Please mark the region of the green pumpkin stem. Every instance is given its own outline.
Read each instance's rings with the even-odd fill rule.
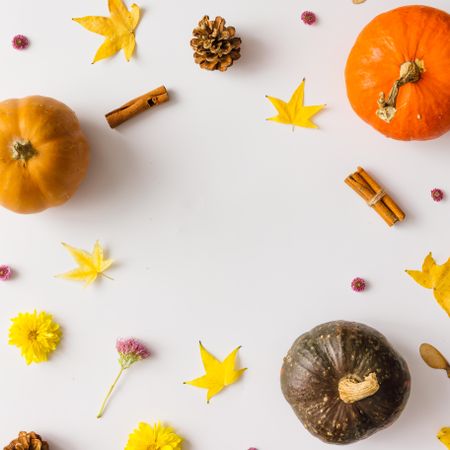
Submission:
[[[338,385],[339,397],[344,403],[351,404],[364,399],[373,395],[379,390],[380,386],[377,378],[376,373],[372,372],[362,380],[351,375],[345,377],[340,380]]]
[[[389,124],[395,116],[397,111],[396,107],[396,103],[400,88],[407,83],[413,83],[417,82],[421,79],[421,75],[424,70],[424,65],[423,61],[417,59],[414,61],[407,61],[400,66],[400,75],[399,79],[395,81],[389,93],[388,99],[386,100],[384,92],[381,92],[378,99],[378,108],[376,113],[379,118]]]
[[[27,161],[38,153],[33,147],[30,141],[25,142],[17,141],[11,145],[11,151],[13,159],[18,160]]]

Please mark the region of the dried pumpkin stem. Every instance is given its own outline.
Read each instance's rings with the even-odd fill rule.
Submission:
[[[11,151],[13,159],[18,160],[27,161],[38,153],[33,147],[30,141],[25,142],[15,141],[11,147]]]
[[[378,391],[380,386],[378,382],[376,374],[372,372],[362,380],[352,375],[346,376],[339,381],[338,388],[340,399],[345,403],[350,404],[374,395]]]
[[[395,116],[397,111],[396,107],[396,103],[400,88],[405,84],[418,82],[424,69],[423,61],[419,60],[407,61],[400,66],[400,78],[396,80],[391,89],[387,101],[384,92],[381,92],[378,99],[378,104],[379,106],[376,113],[379,118],[389,124]]]

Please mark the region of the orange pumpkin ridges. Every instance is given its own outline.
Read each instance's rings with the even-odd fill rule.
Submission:
[[[437,138],[450,130],[450,14],[435,8],[424,6],[405,6],[384,13],[374,18],[360,33],[348,57],[345,73],[348,98],[355,112],[365,121],[380,132],[389,137],[401,140],[424,140]]]
[[[16,213],[35,213],[64,203],[74,194],[86,173],[89,161],[89,149],[87,141],[80,128],[79,122],[74,112],[64,104],[54,99],[40,96],[32,96],[21,99],[11,99],[0,102],[0,204]]]

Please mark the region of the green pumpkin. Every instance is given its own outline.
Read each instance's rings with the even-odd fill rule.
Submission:
[[[323,324],[302,335],[295,341],[284,360],[281,372],[281,388],[286,399],[307,430],[315,436],[328,443],[347,444],[366,438],[393,423],[404,409],[410,392],[410,374],[405,360],[393,349],[384,336],[374,329],[362,324],[343,321],[336,321]]]

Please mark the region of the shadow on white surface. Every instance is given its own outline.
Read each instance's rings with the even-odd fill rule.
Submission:
[[[264,46],[264,42],[253,35],[246,33],[245,29],[237,31],[242,40],[241,51],[241,58],[235,62],[231,70],[250,72],[254,73],[254,71],[264,67],[271,61],[267,61],[271,55]]]
[[[53,450],[77,450],[76,446],[70,445],[70,434],[69,432],[69,437],[66,441],[65,437],[65,434],[56,436],[57,435],[50,434],[50,436],[46,435],[45,439],[48,443],[50,448]]]
[[[134,196],[127,196],[126,192],[135,192],[139,190],[138,183],[140,179],[136,175],[140,168],[140,164],[129,144],[116,130],[109,130],[105,120],[105,127],[101,127],[93,121],[87,122],[82,121],[81,126],[89,141],[91,150],[90,165],[86,179],[84,180],[75,196],[70,201],[70,208],[75,210],[84,211],[97,207],[104,203],[108,203],[119,197],[128,197],[128,205]]]

